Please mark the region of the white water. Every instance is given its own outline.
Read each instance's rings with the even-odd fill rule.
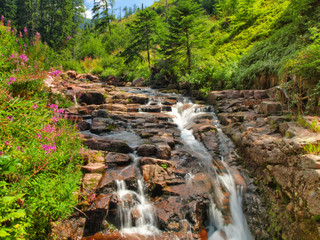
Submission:
[[[152,206],[145,198],[143,186],[142,181],[138,179],[138,192],[133,191],[127,189],[125,182],[122,180],[117,180],[117,193],[119,197],[121,202],[121,206],[118,210],[120,220],[121,228],[121,232],[125,234],[138,234],[144,236],[152,236],[157,234],[161,231],[157,230],[155,218],[153,212]]]
[[[215,180],[212,184],[214,191],[214,196],[221,202],[223,198],[223,193],[220,186],[222,186],[230,195],[229,202],[229,206],[232,217],[232,222],[229,224],[225,224],[223,216],[221,212],[217,207],[213,199],[213,194],[211,197],[211,206],[209,210],[210,221],[209,225],[208,240],[214,240],[224,239],[233,240],[249,240],[253,239],[247,224],[246,219],[242,211],[241,203],[242,203],[242,188],[236,185],[227,165],[225,161],[223,163],[227,170],[227,173],[221,175],[217,174],[211,163],[212,157],[203,144],[196,140],[192,133],[192,130],[187,130],[188,126],[191,126],[193,119],[200,113],[198,105],[192,104],[187,102],[183,103],[179,102],[172,109],[172,115],[175,115],[174,121],[178,126],[181,131],[181,138],[190,148],[202,160],[203,166],[211,178],[215,178]],[[217,127],[219,139],[220,141],[219,148],[222,155],[222,162],[224,157],[228,157],[232,149],[230,149],[227,143],[226,138],[222,131],[215,115],[213,113],[213,119],[212,123]]]

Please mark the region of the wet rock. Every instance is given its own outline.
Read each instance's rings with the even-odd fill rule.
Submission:
[[[170,159],[171,155],[171,149],[169,145],[165,143],[159,143],[158,145],[157,143],[156,150],[156,157],[160,159]]]
[[[144,77],[139,77],[141,78],[138,78],[133,81],[131,86],[134,87],[140,87],[144,86],[145,82],[145,81]]]
[[[130,102],[131,103],[146,104],[148,101],[148,96],[142,94],[138,94],[136,95],[130,95],[128,98]]]
[[[260,112],[264,114],[270,115],[272,114],[276,114],[280,112],[282,108],[281,105],[282,104],[278,102],[268,101],[263,101],[260,103],[259,110]]]
[[[115,186],[115,181],[118,180],[124,180],[126,184],[129,189],[137,189],[136,174],[137,170],[136,166],[129,166],[123,169],[108,169],[103,175],[97,187],[99,193],[107,193],[114,190],[111,189]]]
[[[81,121],[77,124],[77,128],[81,131],[89,130],[91,125],[90,124],[89,122],[85,121]]]
[[[97,118],[108,118],[108,114],[109,115],[107,110],[103,109],[98,109],[100,110],[96,110],[92,112],[92,117]]]
[[[87,105],[93,105],[91,104],[99,105],[104,103],[105,102],[105,98],[103,94],[99,92],[81,92],[81,95],[79,99],[79,103],[85,103]]]
[[[157,151],[157,150],[156,146],[155,146],[151,144],[142,144],[144,145],[140,145],[137,149],[137,155],[140,156],[152,156],[156,155]]]
[[[106,164],[111,167],[112,166],[124,166],[129,165],[132,161],[131,157],[129,155],[120,153],[110,152],[109,152],[105,160]]]
[[[109,132],[114,129],[113,120],[108,118],[103,118],[97,117],[92,120],[92,123],[90,127],[90,132],[97,134],[99,134],[105,132]]]
[[[184,217],[181,210],[182,210],[183,205],[180,198],[176,196],[171,196],[166,199],[163,199],[154,203],[155,213],[155,215],[157,218],[160,230],[167,231],[178,231],[180,230],[179,221],[181,221]]]
[[[57,239],[64,239],[77,240],[82,238],[84,231],[84,230],[86,219],[85,217],[70,217],[70,218],[62,220],[61,222],[53,222],[51,225],[51,235],[52,239],[56,238]]]
[[[166,167],[171,167],[175,166],[172,162],[160,159],[145,157],[140,160],[140,166],[147,165],[157,165],[162,166],[166,165]]]
[[[109,151],[121,153],[130,153],[133,151],[131,147],[129,147],[127,143],[120,141],[116,140],[104,139],[91,138],[83,140],[83,143],[90,148],[96,150]]]
[[[143,112],[156,112],[160,113],[162,109],[162,108],[161,106],[153,105],[149,105],[147,106],[143,106],[139,109]]]
[[[89,163],[86,165],[81,167],[81,170],[86,173],[102,173],[104,172],[106,168],[105,164],[96,162],[97,163]]]

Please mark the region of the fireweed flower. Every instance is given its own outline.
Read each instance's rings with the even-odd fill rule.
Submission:
[[[71,36],[69,36],[65,39],[70,40]]]
[[[13,117],[11,116],[7,116],[7,120],[8,119],[12,122],[13,121]]]
[[[19,59],[23,60],[24,62],[28,62],[28,60],[29,60],[27,56],[23,54],[22,53],[19,57]]]
[[[57,70],[55,71],[49,72],[49,75],[56,77],[63,72],[59,71],[61,70]]]
[[[12,83],[16,82],[16,80],[13,76],[13,78],[10,78],[8,82],[9,87]]]
[[[42,136],[39,134],[37,134],[37,138],[40,139],[42,139]]]
[[[4,153],[4,152],[0,151],[0,156],[5,154]]]
[[[35,111],[38,107],[37,104],[35,104],[32,106]]]
[[[7,145],[8,147],[9,143],[8,141],[7,141],[5,141],[5,145]]]
[[[42,149],[46,151],[45,154],[50,154],[48,153],[56,152],[56,147],[54,142],[53,145],[48,145],[44,144],[42,145]]]

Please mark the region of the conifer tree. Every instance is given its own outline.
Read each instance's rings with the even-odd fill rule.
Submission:
[[[163,50],[164,54],[168,60],[173,61],[180,57],[185,57],[187,62],[186,69],[189,72],[191,68],[192,50],[195,40],[195,31],[199,29],[199,25],[197,22],[197,17],[201,12],[200,8],[198,4],[191,0],[179,0],[176,6],[171,9],[169,13],[168,23],[168,27],[169,33],[166,40],[162,50]]]
[[[93,10],[92,8],[93,14],[94,14],[93,19],[95,22],[95,27],[98,31],[103,32],[107,31],[106,30],[108,28],[111,35],[111,21],[114,20],[114,16],[113,15],[109,13],[109,4],[107,0],[95,0],[94,3]]]
[[[136,13],[136,19],[128,26],[132,35],[133,39],[132,43],[125,49],[122,55],[127,58],[126,62],[131,62],[138,56],[142,61],[143,59],[141,55],[142,50],[147,52],[147,58],[150,69],[151,65],[150,54],[150,50],[154,43],[154,37],[156,25],[156,12],[147,8]]]
[[[16,16],[16,11],[17,7],[16,4],[16,0],[0,0],[0,17],[3,16],[4,16],[6,20],[10,20],[13,24],[15,22]]]

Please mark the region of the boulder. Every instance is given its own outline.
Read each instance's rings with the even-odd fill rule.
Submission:
[[[97,187],[99,193],[105,193],[112,192],[116,184],[115,183],[116,180],[124,180],[129,190],[130,189],[137,189],[137,184],[136,177],[137,167],[132,165],[123,169],[109,169],[105,172],[101,178]]]
[[[104,118],[108,118],[108,111],[104,109],[97,109],[99,110],[94,110],[92,113],[92,117],[96,118],[94,117]]]
[[[156,146],[155,146],[151,144],[142,144],[144,145],[140,145],[137,149],[137,155],[140,156],[152,156],[156,155],[157,151],[157,150]]]
[[[131,86],[134,87],[140,87],[144,86],[145,82],[145,81],[144,77],[139,77],[141,78],[138,78],[133,81]]]
[[[77,73],[75,71],[69,70],[64,73],[69,77],[73,79],[76,79],[77,77]]]
[[[262,101],[259,106],[259,109],[260,113],[267,114],[267,115],[276,114],[280,112],[282,108],[280,102],[268,101]]]
[[[110,151],[105,159],[105,161],[107,166],[124,166],[128,165],[132,162],[132,158],[129,155],[120,153],[111,152]]]
[[[103,94],[99,92],[95,92],[94,91],[90,92],[81,92],[81,94],[79,98],[79,103],[81,104],[83,103],[87,105],[93,105],[91,104],[99,105],[105,103],[105,98]]]
[[[171,150],[170,146],[166,143],[159,143],[158,145],[157,143],[156,150],[156,157],[160,159],[170,159],[171,155]]]
[[[131,147],[126,143],[122,141],[117,140],[105,139],[90,138],[84,140],[83,143],[90,148],[96,150],[109,151],[121,153],[130,153],[133,151]]]
[[[140,107],[140,110],[143,112],[156,112],[160,113],[162,109],[162,107],[157,105],[147,105],[149,106],[144,106]]]
[[[104,172],[106,168],[105,164],[97,162],[93,163],[92,164],[91,162],[86,165],[81,167],[81,170],[86,173],[104,173]]]
[[[90,128],[90,123],[86,121],[81,121],[77,124],[77,128],[81,131],[89,130]]]
[[[92,123],[90,127],[90,132],[97,134],[99,134],[103,132],[108,132],[114,129],[113,120],[106,118],[97,118],[99,117],[92,119]]]

